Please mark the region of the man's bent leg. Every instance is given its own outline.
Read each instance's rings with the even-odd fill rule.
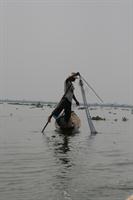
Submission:
[[[54,111],[53,112],[53,116],[56,120],[57,119],[64,108],[65,105],[64,98],[57,107],[57,109],[56,107]]]
[[[65,105],[65,111],[64,109],[65,115],[65,121],[68,122],[71,116],[71,102],[69,102],[66,98]]]

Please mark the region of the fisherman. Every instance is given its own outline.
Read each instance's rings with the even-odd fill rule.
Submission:
[[[77,106],[79,106],[79,103],[74,94],[74,86],[73,84],[80,74],[78,71],[77,73],[73,73],[65,80],[64,87],[64,93],[65,91],[64,95],[61,100],[57,107],[55,109],[48,118],[48,122],[50,122],[52,117],[54,117],[58,123],[59,116],[60,118],[60,114],[63,110],[64,112],[64,119],[66,123],[68,123],[71,116],[71,111],[72,101],[74,98],[74,102],[75,100]]]

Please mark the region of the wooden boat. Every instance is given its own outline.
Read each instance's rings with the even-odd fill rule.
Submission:
[[[66,123],[64,119],[64,115],[62,115],[56,120],[55,125],[57,131],[65,131],[78,130],[80,128],[81,124],[81,123],[80,119],[74,111],[73,112],[72,110],[70,119],[68,123]]]

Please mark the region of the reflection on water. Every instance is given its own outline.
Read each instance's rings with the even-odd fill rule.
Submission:
[[[43,111],[40,109],[31,109],[28,107],[20,106],[17,110],[15,106],[8,105],[4,107],[0,104],[0,188],[0,200],[6,200],[10,198],[10,200],[67,200],[111,200],[113,199],[118,200],[125,199],[133,193],[133,156],[132,142],[133,138],[133,127],[132,120],[133,115],[129,112],[117,109],[117,114],[118,121],[114,122],[113,114],[108,115],[108,111],[104,113],[108,121],[95,122],[95,125],[99,133],[95,136],[90,136],[88,125],[85,121],[85,117],[82,111],[77,111],[82,121],[82,125],[80,132],[76,132],[72,134],[65,134],[54,131],[54,123],[52,122],[47,128],[43,136],[40,131],[43,126],[45,120],[51,110]],[[123,122],[121,121],[122,111],[129,121]],[[97,109],[91,111],[99,114],[102,111]]]

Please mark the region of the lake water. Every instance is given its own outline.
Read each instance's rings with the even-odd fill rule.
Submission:
[[[79,132],[69,136],[65,136],[56,132],[54,126],[54,119],[47,127],[43,136],[41,131],[46,122],[48,115],[52,112],[52,108],[44,107],[43,109],[30,106],[14,105],[5,104],[5,103],[0,105],[0,200],[85,200],[124,200],[133,193],[133,114],[131,114],[131,110],[126,110],[110,108],[99,108],[96,110],[91,110],[91,115],[94,116],[98,115],[106,118],[106,121],[93,121],[98,134],[94,136],[90,136],[90,132],[85,115],[84,110],[75,110],[81,120],[82,125]],[[126,121],[122,121],[122,116],[129,119]]]

